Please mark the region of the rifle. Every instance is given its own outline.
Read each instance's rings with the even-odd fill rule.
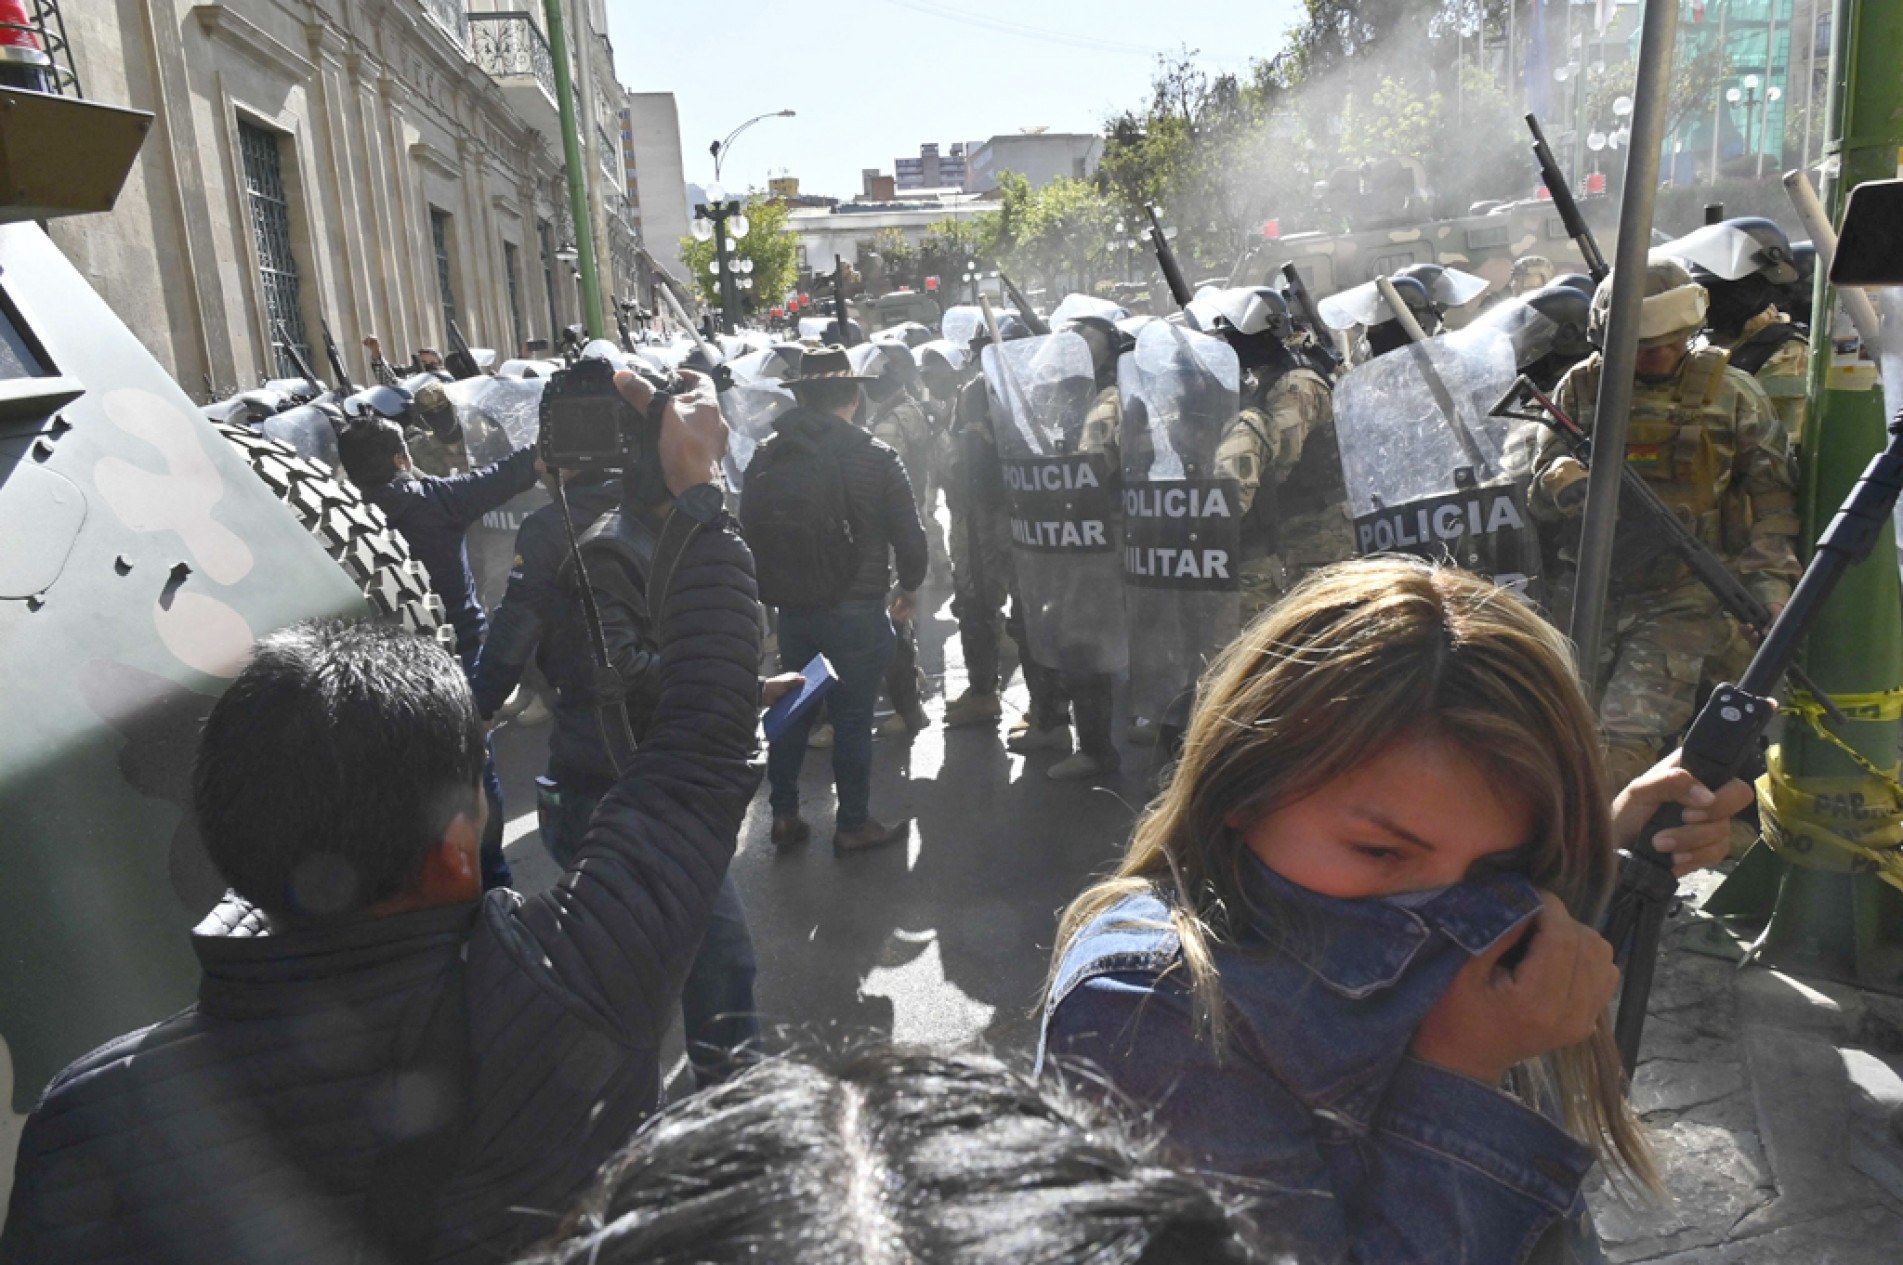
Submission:
[[[634,342],[627,320],[627,309],[629,304],[616,298],[613,302],[618,331],[625,351],[632,353],[634,349]]]
[[[1533,153],[1544,183],[1569,235],[1579,250],[1594,284],[1604,280],[1610,270],[1591,230],[1584,220],[1568,184],[1555,159],[1536,115],[1529,113],[1523,117],[1533,137]]]
[[[1770,611],[1658,496],[1643,477],[1628,466],[1622,470],[1622,509],[1636,509],[1647,530],[1682,561],[1697,579],[1740,624],[1761,634],[1773,623]],[[1522,374],[1490,412],[1494,416],[1546,423],[1556,429],[1577,460],[1590,467],[1591,437],[1532,382]],[[1846,718],[1795,662],[1787,670],[1792,682],[1822,703],[1832,718],[1841,722]],[[1515,410],[1515,406],[1528,399],[1545,415]]]
[[[1738,684],[1720,684],[1694,720],[1682,746],[1681,765],[1713,791],[1728,783],[1754,751],[1774,715],[1771,692],[1793,664],[1800,646],[1844,572],[1869,556],[1877,541],[1893,532],[1891,516],[1903,486],[1903,411],[1889,421],[1887,447],[1873,458],[1821,536],[1788,604],[1771,625]],[[1636,1064],[1664,919],[1677,888],[1670,861],[1652,843],[1659,833],[1683,823],[1681,806],[1671,803],[1656,811],[1633,846],[1621,853],[1618,882],[1602,933],[1613,944],[1624,981],[1615,1019],[1615,1038],[1629,1077]]]
[[[1150,224],[1149,233],[1159,266],[1174,300],[1180,308],[1186,308],[1193,296],[1160,221],[1156,208],[1150,205],[1146,210]]]
[[[320,317],[320,323],[325,345],[326,353],[336,379],[338,396],[342,397],[354,394],[354,389],[325,318]]]
[[[1047,335],[1052,332],[1048,322],[1038,315],[1028,299],[1000,267],[997,272],[1002,285],[1016,305],[1023,320],[1034,335]]]
[[[483,375],[475,359],[472,351],[454,319],[446,322],[453,351],[445,359],[446,366],[457,380],[464,380]]]
[[[1323,341],[1329,328],[1322,320],[1314,298],[1293,263],[1285,263],[1282,267],[1285,291],[1310,330],[1316,355],[1326,363],[1325,376],[1334,372],[1340,365],[1339,356]]]
[[[300,374],[315,386],[321,388],[323,384],[301,350],[290,338],[281,320],[273,319],[273,332],[278,343],[293,362]]]

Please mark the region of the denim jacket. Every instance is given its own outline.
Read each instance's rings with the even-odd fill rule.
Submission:
[[[1186,970],[1161,897],[1130,897],[1095,920],[1065,950],[1044,1014],[1038,1058],[1092,1064],[1123,1093],[1151,1111],[1185,1158],[1240,1182],[1264,1231],[1293,1248],[1303,1262],[1474,1262],[1483,1265],[1539,1259],[1600,1259],[1581,1191],[1593,1154],[1545,1116],[1505,1093],[1407,1055],[1413,1032],[1464,963],[1525,923],[1540,908],[1537,892],[1519,875],[1494,875],[1411,901],[1335,899],[1295,886],[1258,864],[1253,867],[1255,913],[1230,943],[1212,945],[1227,1009],[1228,1039],[1220,1052],[1194,1029]]]

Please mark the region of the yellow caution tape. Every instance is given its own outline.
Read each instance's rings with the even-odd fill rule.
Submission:
[[[1801,787],[1790,779],[1784,768],[1782,747],[1774,747],[1769,751],[1767,772],[1756,785],[1765,842],[1786,859],[1809,868],[1847,874],[1873,874],[1903,890],[1903,790],[1895,769],[1872,776],[1805,777]]]

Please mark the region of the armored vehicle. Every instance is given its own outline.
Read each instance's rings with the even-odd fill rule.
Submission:
[[[0,85],[0,665],[0,1093],[0,1193],[11,1188],[15,1124],[62,1065],[118,1033],[165,1018],[192,1000],[199,972],[187,933],[223,893],[188,811],[190,771],[201,721],[262,634],[303,618],[393,615],[425,633],[439,625],[441,609],[387,523],[320,464],[244,425],[211,422],[60,252],[36,220],[110,209],[152,122],[150,115],[61,95]],[[70,72],[45,86],[71,91]]]

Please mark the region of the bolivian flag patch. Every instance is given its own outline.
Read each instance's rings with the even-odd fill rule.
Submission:
[[[1627,463],[1642,472],[1656,471],[1661,468],[1665,445],[1660,444],[1629,445],[1627,451]]]

